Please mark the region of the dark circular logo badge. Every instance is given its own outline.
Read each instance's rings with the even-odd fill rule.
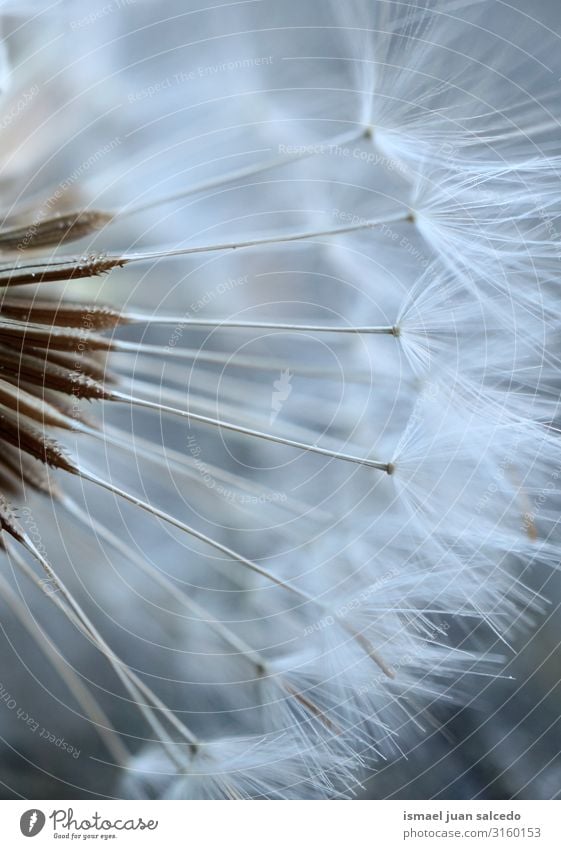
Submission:
[[[20,821],[20,829],[23,835],[29,837],[33,837],[39,834],[43,828],[46,821],[45,814],[41,811],[37,809],[31,809],[22,814]]]

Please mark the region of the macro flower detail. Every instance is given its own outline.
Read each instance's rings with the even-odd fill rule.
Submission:
[[[2,558],[0,593],[7,620],[22,639],[20,663],[43,693],[32,712],[17,676],[5,686],[26,719],[5,732],[47,776],[56,746],[56,781],[69,793],[128,798],[351,798],[387,763],[401,760],[440,720],[432,712],[468,704],[489,682],[512,679],[508,665],[521,634],[531,632],[549,607],[548,593],[536,586],[535,571],[556,569],[559,557],[558,315],[559,107],[552,33],[494,0],[288,2],[231,3],[214,10],[169,1],[159,3],[3,9],[4,210],[0,231],[0,514]],[[70,752],[87,751],[92,765],[84,768]],[[34,741],[53,737],[48,757]]]

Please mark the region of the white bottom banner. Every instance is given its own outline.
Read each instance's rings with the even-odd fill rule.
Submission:
[[[73,844],[129,846],[180,847],[244,849],[299,849],[308,845],[325,849],[362,849],[366,847],[422,846],[431,847],[485,846],[494,847],[561,847],[558,802],[463,802],[397,801],[299,802],[101,801],[60,801],[0,801],[2,847],[26,845],[33,839],[36,846]]]

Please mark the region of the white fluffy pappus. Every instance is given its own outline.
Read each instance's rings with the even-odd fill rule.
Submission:
[[[499,674],[519,628],[529,628],[546,603],[525,579],[534,562],[557,567],[560,448],[556,427],[558,146],[555,88],[543,66],[548,44],[538,44],[522,16],[496,2],[387,2],[230,4],[221,16],[170,0],[162,5],[133,4],[88,21],[75,15],[71,48],[63,60],[41,42],[33,19],[12,27],[10,48],[27,74],[12,69],[15,98],[48,66],[52,74],[33,96],[38,104],[10,129],[13,153],[6,152],[0,344],[26,336],[27,372],[2,390],[1,405],[19,403],[23,490],[12,487],[2,505],[3,536],[16,587],[0,585],[5,605],[18,615],[19,580],[49,596],[37,609],[40,624],[53,604],[114,676],[106,687],[96,672],[86,689],[64,660],[71,638],[48,654],[111,756],[96,754],[116,795],[140,798],[318,798],[351,796],[377,764],[404,754],[430,722],[432,705],[464,702],[475,681]],[[57,201],[63,216],[76,206],[112,212],[81,231],[80,256],[70,257],[65,243],[77,221],[64,219],[63,234],[15,258],[10,248],[62,180],[69,184]],[[92,408],[73,417],[59,387],[81,331],[90,347],[81,387]],[[56,528],[44,551],[17,516],[30,503],[39,526]],[[55,352],[42,388],[40,414],[28,381],[36,380],[37,350]],[[97,570],[82,570],[67,527],[93,547]],[[21,276],[70,266],[57,283],[25,289]],[[1,470],[6,487],[21,457],[12,441]],[[95,316],[82,329],[72,309]],[[58,592],[46,593],[37,563]],[[61,18],[51,9],[46,18],[55,31]],[[116,87],[107,113],[107,79]],[[157,34],[157,51],[145,34]]]

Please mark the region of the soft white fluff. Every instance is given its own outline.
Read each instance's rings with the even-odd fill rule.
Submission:
[[[136,338],[166,348],[164,358],[115,354],[115,363],[133,395],[311,447],[309,450],[125,406],[120,411],[106,405],[107,445],[73,445],[83,463],[229,548],[216,550],[168,526],[160,515],[145,522],[130,505],[92,500],[90,525],[109,561],[122,565],[93,591],[116,625],[129,665],[141,670],[176,718],[174,727],[163,704],[153,705],[165,728],[159,745],[145,744],[127,764],[120,793],[141,798],[343,797],[381,759],[402,754],[423,725],[423,709],[437,699],[462,700],[474,679],[497,673],[516,625],[529,626],[542,604],[525,585],[524,572],[534,561],[557,565],[561,450],[556,430],[558,354],[559,151],[555,130],[559,108],[556,80],[539,64],[548,52],[525,21],[498,2],[347,2],[233,4],[222,17],[185,8],[185,3],[136,4],[107,17],[104,26],[77,27],[73,55],[61,64],[61,84],[39,93],[37,109],[57,110],[69,131],[69,162],[116,136],[122,141],[77,182],[75,191],[95,204],[127,208],[150,203],[191,185],[207,185],[203,191],[118,219],[96,242],[139,250],[142,246],[210,246],[272,235],[278,243],[151,263],[110,277],[123,306],[153,313]],[[170,328],[158,325],[158,317],[188,312],[191,317],[361,327],[360,334],[284,330],[181,329],[169,352]],[[40,152],[34,151],[34,177],[24,192],[13,190],[17,150],[6,174],[6,214],[18,214],[36,194],[48,192],[35,161],[52,153],[52,183],[61,178],[60,137],[45,132]],[[91,113],[86,133],[73,110],[73,92],[85,98]],[[195,70],[194,80],[161,85],[179,72]],[[122,106],[109,122],[102,94]],[[235,171],[261,164],[264,170],[244,177]],[[271,57],[228,70],[227,62]],[[311,234],[292,244],[281,242],[289,234]],[[145,663],[142,642],[158,649]],[[30,58],[29,81],[42,65]],[[312,235],[349,226],[351,233]]]

